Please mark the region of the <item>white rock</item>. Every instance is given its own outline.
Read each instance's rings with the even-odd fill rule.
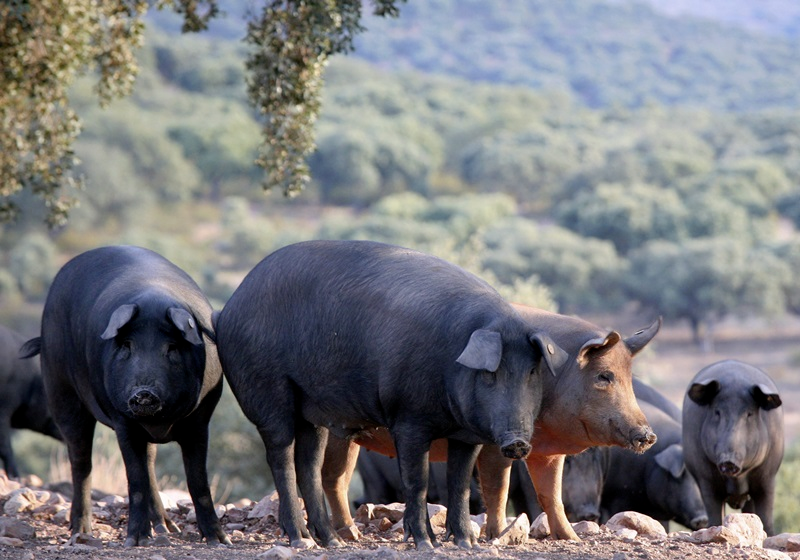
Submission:
[[[530,537],[539,539],[547,537],[551,534],[549,523],[546,513],[542,512],[536,518],[531,525],[531,529],[529,535]]]
[[[521,515],[514,519],[512,521],[496,540],[500,545],[517,545],[526,543],[531,529],[531,525],[526,514],[522,513]]]
[[[10,518],[0,517],[0,536],[20,539],[24,540],[33,539],[35,536],[35,529],[31,525],[20,519],[9,517]]]
[[[267,517],[274,521],[278,520],[279,499],[277,491],[273,491],[272,493],[266,496],[256,504],[248,514],[248,518],[260,518]]]
[[[24,542],[18,538],[8,537],[0,537],[0,546],[4,546],[21,548],[24,547]]]
[[[600,526],[596,522],[583,520],[572,524],[573,528],[577,534],[589,535],[598,534],[601,532]]]
[[[0,497],[6,496],[12,492],[21,488],[21,484],[17,481],[9,479],[6,474],[4,470],[0,469]]]
[[[778,550],[786,550],[788,543],[789,539],[795,536],[800,536],[796,533],[783,533],[766,538],[763,543],[763,547],[766,548]]]
[[[264,552],[257,555],[256,558],[260,560],[283,560],[291,558],[297,555],[297,552],[290,548],[283,546],[274,546],[274,547]]]
[[[638,535],[638,531],[628,528],[620,527],[614,530],[613,529],[613,534],[619,538],[625,540],[634,540]]]
[[[751,546],[762,547],[767,535],[763,528],[763,524],[761,520],[757,515],[750,513],[731,513],[724,518],[723,525],[737,534],[740,540],[737,544],[741,546]]]
[[[480,538],[482,530],[482,526],[473,520],[470,520],[470,526],[474,539],[476,540]]]
[[[427,504],[427,509],[432,528],[439,528],[443,529],[446,527],[447,509],[445,506],[438,504]]]
[[[12,491],[8,500],[3,506],[3,510],[6,515],[15,515],[21,512],[31,511],[39,505],[33,492],[27,488],[19,488],[19,489]]]
[[[639,535],[650,538],[666,538],[667,534],[665,529],[659,522],[652,518],[638,512],[630,511],[623,511],[612,516],[606,523],[606,527],[612,532],[618,534],[619,529],[630,529],[634,531]]]
[[[373,511],[374,517],[386,517],[394,523],[402,520],[405,510],[405,504],[394,502],[396,503],[375,505]]]
[[[356,511],[354,518],[354,521],[365,525],[371,520],[375,518],[374,511],[376,505],[369,503],[365,503],[360,505]]]
[[[766,554],[770,558],[776,560],[793,560],[793,555],[783,552],[777,550],[767,549],[763,549],[762,552]]]
[[[698,543],[724,543],[733,546],[749,546],[761,548],[767,536],[763,529],[763,525],[760,519],[754,514],[735,513],[727,515],[721,526],[715,526],[693,532],[690,541]]]

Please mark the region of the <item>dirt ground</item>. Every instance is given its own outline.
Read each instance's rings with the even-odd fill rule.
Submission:
[[[714,558],[753,560],[775,559],[800,560],[800,552],[790,555],[756,547],[735,547],[725,544],[696,544],[682,541],[673,534],[669,537],[652,540],[644,537],[621,538],[608,532],[587,536],[580,542],[529,539],[525,545],[499,546],[481,542],[478,548],[471,550],[460,549],[450,542],[444,543],[431,552],[417,552],[412,543],[403,542],[401,534],[382,531],[368,525],[361,542],[334,549],[315,549],[300,551],[289,549],[286,539],[280,536],[277,524],[272,520],[238,520],[237,529],[231,530],[227,516],[222,519],[233,542],[232,546],[210,546],[200,541],[195,528],[177,515],[173,518],[183,529],[182,534],[172,534],[168,545],[139,547],[128,549],[122,547],[126,522],[125,508],[117,515],[100,514],[103,519],[95,518],[95,537],[99,538],[92,543],[68,545],[68,528],[45,515],[18,514],[18,518],[33,526],[36,532],[35,538],[24,540],[21,547],[0,545],[0,557],[4,560],[61,560],[86,558],[108,560],[281,560],[288,558],[316,560],[394,560],[415,559],[482,560],[486,559],[553,560],[581,559],[590,560],[670,560],[676,558],[688,560]]]

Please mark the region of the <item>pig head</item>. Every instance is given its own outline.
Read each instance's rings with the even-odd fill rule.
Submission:
[[[206,350],[202,337],[203,331],[189,310],[173,300],[149,293],[132,297],[132,302],[119,305],[112,312],[98,342],[101,347],[103,382],[103,393],[108,396],[115,410],[142,425],[156,442],[170,441],[169,434],[173,424],[190,413],[206,395],[213,385],[204,378]]]
[[[633,357],[649,343],[660,329],[660,319],[624,340],[616,331],[604,330],[584,320],[515,304],[516,309],[527,323],[549,334],[556,344],[570,356],[555,374],[544,379],[542,405],[536,420],[531,452],[525,458],[542,510],[547,513],[554,538],[579,540],[567,519],[562,500],[562,479],[565,456],[579,453],[589,447],[604,446],[619,446],[641,453],[655,443],[656,437],[633,394],[631,369]],[[507,487],[510,464],[493,454],[483,453],[477,459],[482,478],[494,480],[491,487],[483,486],[487,512],[487,537],[494,538],[504,530]]]
[[[683,409],[683,435],[687,467],[697,479],[708,511],[710,524],[717,525],[721,522],[723,502],[759,516],[768,534],[774,534],[773,515],[775,476],[782,460],[784,445],[782,401],[775,384],[765,372],[751,365],[735,360],[725,360],[708,366],[699,372],[691,382],[685,395]]]

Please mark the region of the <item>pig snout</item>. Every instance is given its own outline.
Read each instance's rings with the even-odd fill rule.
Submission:
[[[599,522],[600,516],[600,512],[596,507],[592,506],[586,506],[577,509],[574,515],[575,522],[582,521],[586,521]]]
[[[526,457],[531,450],[531,446],[529,442],[520,438],[515,438],[514,440],[501,446],[501,451],[504,456],[511,459],[521,459]]]
[[[689,524],[689,528],[693,530],[697,530],[708,527],[708,517],[705,515],[701,515],[690,520]]]
[[[128,400],[128,406],[135,416],[152,416],[158,413],[162,408],[162,404],[161,400],[152,388],[140,388],[135,388]]]
[[[742,470],[740,466],[736,463],[732,461],[722,461],[716,465],[720,473],[724,476],[728,476],[730,477],[738,475]]]
[[[637,453],[642,453],[652,446],[656,442],[657,438],[656,434],[649,425],[648,425],[634,429],[631,433],[629,438],[631,449]]]

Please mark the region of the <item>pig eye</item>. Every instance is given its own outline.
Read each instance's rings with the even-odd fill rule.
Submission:
[[[603,385],[609,385],[614,382],[615,377],[612,372],[602,372],[597,375],[598,384]]]
[[[496,373],[485,370],[482,370],[481,377],[484,383],[488,385],[493,385],[496,380]]]
[[[123,339],[120,343],[120,347],[123,349],[130,351],[132,347],[132,341],[129,339]]]

